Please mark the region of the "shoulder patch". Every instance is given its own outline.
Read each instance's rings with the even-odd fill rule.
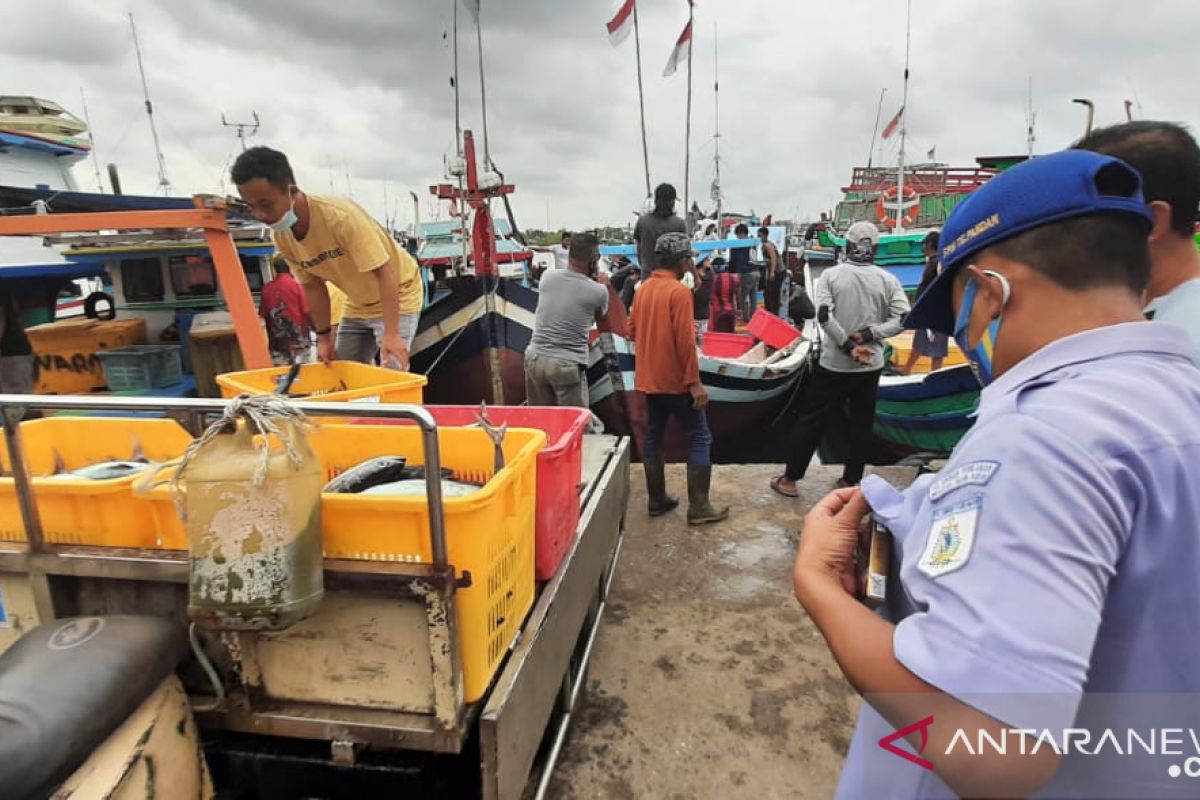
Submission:
[[[997,461],[977,461],[956,468],[944,475],[938,477],[929,487],[928,494],[931,501],[936,501],[958,488],[971,485],[982,486],[989,482],[1000,465]]]
[[[918,563],[919,571],[931,577],[936,577],[955,571],[965,565],[971,553],[982,504],[982,497],[978,495],[935,512],[923,553]]]

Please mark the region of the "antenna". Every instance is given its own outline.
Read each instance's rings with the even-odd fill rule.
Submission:
[[[235,134],[241,144],[242,151],[246,151],[246,146],[245,139],[255,135],[260,126],[260,121],[256,112],[252,111],[253,123],[241,122],[228,122],[222,112],[221,119],[223,126],[236,128]]]
[[[877,109],[877,114],[873,131],[871,143],[869,150],[868,169],[872,167],[875,144],[881,118],[881,111],[887,89],[885,86],[881,91],[879,103]],[[882,155],[882,143],[881,145],[881,157]]]
[[[97,185],[99,192],[104,194],[104,190],[93,133],[83,87],[80,87],[81,102],[85,121],[88,127],[88,134],[92,152],[92,157]]]
[[[1071,102],[1082,105],[1087,109],[1086,121],[1084,135],[1085,136],[1091,133],[1093,128],[1094,112],[1094,104],[1090,99],[1080,98],[1075,98]]]
[[[719,60],[718,23],[714,19],[714,164],[714,179],[710,198],[717,203],[717,222],[718,234],[722,233],[721,222],[723,210],[723,194],[721,181],[719,145],[721,136],[719,132]]]
[[[158,168],[158,179],[159,187],[165,195],[171,194],[171,185],[167,176],[164,157],[162,153],[159,139],[154,121],[152,104],[149,95],[142,58],[133,15],[129,13],[129,17],[139,72],[144,96],[145,106],[153,138]]]
[[[1035,132],[1036,114],[1033,108],[1032,81],[1031,75],[1028,79],[1027,104],[1026,112],[1027,134],[1027,156],[1031,159],[1033,155],[1034,143],[1036,140]]]
[[[903,96],[900,114],[900,142],[898,160],[898,175],[895,231],[899,233],[904,231],[903,217],[905,212],[904,189],[904,166],[907,120],[907,95],[909,79],[910,38],[911,26],[911,14],[912,0],[908,0],[907,7],[906,38],[906,47]]]

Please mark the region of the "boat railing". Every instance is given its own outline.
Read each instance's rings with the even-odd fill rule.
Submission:
[[[70,412],[164,413],[188,419],[192,434],[198,434],[209,418],[223,414],[230,401],[225,399],[126,397],[76,395],[18,395],[0,394],[0,408],[9,454],[9,464],[30,552],[35,554],[46,550],[42,529],[22,441],[20,422],[28,410]],[[294,401],[287,401],[305,415],[316,417],[328,416],[409,419],[421,428],[433,566],[439,573],[448,568],[441,480],[441,461],[436,421],[424,407],[409,404]]]
[[[997,170],[981,167],[914,167],[905,169],[905,187],[910,187],[919,194],[958,193],[969,193],[997,174]],[[853,172],[850,185],[842,188],[843,193],[879,193],[896,184],[897,173],[895,168],[865,167],[856,167]]]

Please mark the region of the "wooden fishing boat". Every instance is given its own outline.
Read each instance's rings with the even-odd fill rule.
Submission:
[[[969,365],[959,365],[929,373],[909,376],[885,376],[881,380],[877,395],[875,433],[877,437],[905,451],[948,453],[967,432],[973,423],[973,414],[978,402],[981,387]]]

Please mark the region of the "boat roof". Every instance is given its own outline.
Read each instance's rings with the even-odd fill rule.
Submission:
[[[57,277],[66,279],[104,275],[103,265],[83,265],[66,259],[59,249],[45,245],[42,237],[22,236],[13,236],[0,239],[0,281],[8,279]]]

